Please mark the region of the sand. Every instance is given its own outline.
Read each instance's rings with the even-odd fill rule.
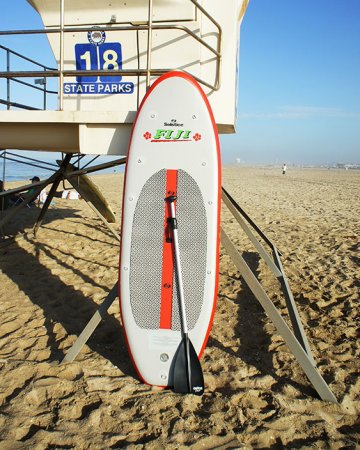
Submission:
[[[30,230],[38,214],[37,208],[26,209],[6,229],[7,234],[17,233],[15,239],[0,247],[0,445],[1,450],[70,448],[79,449],[235,449],[269,448],[354,449],[360,447],[359,412],[359,347],[358,343],[360,171],[305,169],[289,168],[284,177],[280,168],[248,168],[224,167],[222,183],[283,253],[282,261],[320,372],[339,401],[338,405],[321,401],[299,365],[246,285],[225,251],[221,248],[218,304],[212,331],[202,362],[207,392],[201,397],[176,395],[172,391],[155,389],[140,382],[128,356],[121,327],[118,301],[114,302],[106,317],[73,363],[58,364],[117,279],[119,244],[83,200],[56,199],[35,239]],[[287,319],[286,309],[277,282],[233,218],[223,209],[222,220],[224,227],[261,281],[269,296]],[[106,195],[117,216],[117,230],[120,222],[123,174],[95,175],[93,180]]]

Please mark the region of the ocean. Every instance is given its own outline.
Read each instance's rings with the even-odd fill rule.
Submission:
[[[6,152],[0,152],[0,180],[4,180],[6,189],[6,182],[17,181],[29,181],[32,177],[37,176],[42,180],[48,178],[58,167],[56,161],[61,159],[61,153],[44,152],[16,151],[10,151]],[[96,160],[91,163],[91,160],[97,155],[88,155],[81,159],[80,168],[90,163],[89,166],[100,164],[121,158],[121,156],[99,156]],[[124,165],[113,167],[96,172],[96,174],[103,173],[115,173],[124,171]],[[76,156],[72,161],[76,162]],[[4,157],[6,154],[6,160]]]

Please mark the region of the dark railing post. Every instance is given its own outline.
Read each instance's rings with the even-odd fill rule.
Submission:
[[[47,93],[47,79],[48,78],[44,77],[43,90],[43,109],[46,110],[47,102],[46,91]],[[44,68],[44,71],[46,71],[46,68]]]
[[[7,110],[11,109],[10,108],[10,78],[7,78]],[[6,52],[7,68],[7,72],[10,72],[10,53],[8,49]]]

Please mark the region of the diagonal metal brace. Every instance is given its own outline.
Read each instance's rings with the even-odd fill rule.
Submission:
[[[313,361],[305,351],[284,320],[247,264],[235,247],[223,229],[221,227],[221,242],[241,274],[243,278],[261,305],[296,358],[314,387],[318,393],[322,400],[337,403],[336,398],[323,378],[316,367],[314,366]]]
[[[118,295],[118,283],[117,281],[110,291],[105,299],[98,309],[94,314],[75,342],[69,350],[61,362],[62,363],[73,362],[74,360],[95,330],[101,321],[106,315],[108,310]]]
[[[223,187],[222,189],[222,198],[224,202],[254,246],[257,250],[273,273],[277,278],[280,284],[285,300],[293,330],[296,337],[303,348],[308,355],[314,366],[316,365],[315,361],[298,312],[296,304],[294,299],[281,262],[280,256],[281,254],[275,245],[255,223],[245,212]],[[252,229],[254,229],[257,233],[268,245],[272,250],[273,260],[266,250],[253,233]],[[250,228],[248,224],[253,228]]]

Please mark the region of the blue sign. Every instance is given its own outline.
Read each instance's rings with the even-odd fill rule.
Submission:
[[[99,70],[98,64],[97,47],[93,45],[89,44],[76,44],[75,48],[76,70]],[[98,77],[94,76],[77,76],[76,79],[78,83],[96,82]]]
[[[96,46],[91,44],[75,44],[76,70],[122,70],[122,52],[120,43],[105,43],[100,46]],[[100,82],[116,82],[121,81],[122,76],[100,76]],[[77,76],[77,82],[96,82],[98,77],[96,76]]]
[[[81,71],[96,70],[112,70],[117,71],[122,70],[122,46],[119,42],[105,43],[105,33],[96,30],[88,34],[89,43],[75,45],[75,51],[76,69]],[[87,76],[76,76],[76,83],[64,83],[63,90],[65,94],[131,94],[134,90],[134,84],[130,82],[121,82],[123,76],[119,75],[110,76],[106,75],[96,76],[91,75]]]

